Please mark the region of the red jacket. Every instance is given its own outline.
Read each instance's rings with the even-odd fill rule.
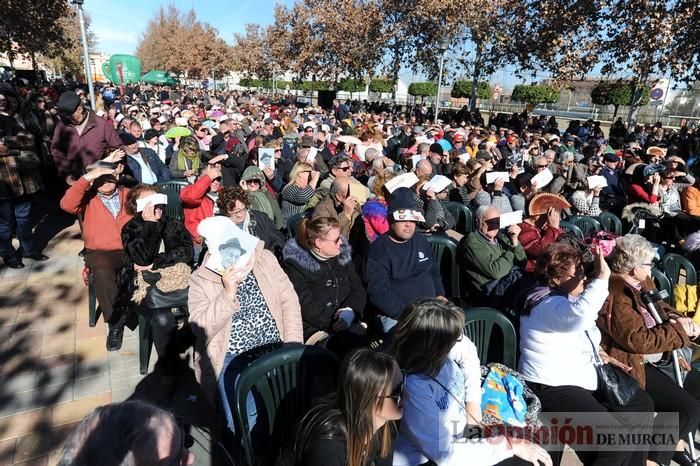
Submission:
[[[80,136],[73,125],[65,125],[58,119],[51,145],[51,153],[60,177],[71,175],[76,179],[84,173],[87,166],[103,158],[110,149],[116,149],[122,146],[122,142],[111,124],[106,120],[96,116],[94,112],[89,111],[87,124]]]
[[[518,239],[525,250],[527,257],[526,271],[530,272],[534,271],[537,255],[546,247],[550,244],[554,243],[558,237],[562,234],[563,230],[558,228],[554,228],[547,225],[542,230],[527,222],[524,222],[519,225],[521,229]]]
[[[645,202],[653,204],[658,201],[658,195],[648,193],[644,186],[636,184],[631,184],[628,188],[628,199],[630,203],[635,202]]]
[[[123,187],[119,187],[120,211],[115,219],[85,178],[81,176],[66,192],[60,202],[61,209],[73,215],[83,214],[82,232],[86,249],[102,251],[123,250],[121,231],[124,225],[132,219],[131,215],[127,214],[125,208],[126,200],[129,189]]]
[[[184,214],[184,223],[186,228],[190,233],[195,243],[199,243],[198,239],[197,228],[200,222],[204,219],[213,216],[214,212],[214,201],[206,195],[211,187],[212,180],[209,176],[203,175],[196,182],[182,189],[180,193],[180,198],[182,202]]]

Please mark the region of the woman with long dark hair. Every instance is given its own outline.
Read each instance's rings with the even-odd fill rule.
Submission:
[[[340,372],[337,392],[333,395],[323,399],[310,410],[301,422],[296,444],[296,466],[388,466],[392,464],[392,440],[393,422],[402,417],[402,408],[404,379],[396,361],[391,356],[366,349],[362,349],[348,356],[345,360]]]
[[[512,441],[503,436],[486,439],[465,438],[464,433],[466,426],[481,426],[481,397],[480,362],[474,345],[463,333],[465,312],[454,304],[435,299],[424,299],[410,304],[403,313],[397,325],[391,352],[406,375],[404,414],[396,441],[394,466],[418,466],[430,462],[440,466],[463,464],[513,466],[532,464],[551,466],[551,459],[545,450],[528,441]]]

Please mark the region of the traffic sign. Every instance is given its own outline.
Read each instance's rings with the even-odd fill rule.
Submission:
[[[652,100],[661,100],[663,97],[664,93],[663,89],[659,88],[655,88],[650,92],[650,96]]]

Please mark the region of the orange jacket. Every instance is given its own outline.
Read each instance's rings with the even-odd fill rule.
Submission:
[[[683,211],[690,215],[696,216],[700,216],[700,189],[693,186],[690,186],[683,191],[681,195],[681,202]]]
[[[110,212],[85,178],[81,176],[66,192],[60,202],[61,208],[68,213],[76,215],[83,214],[83,220],[82,233],[86,249],[103,251],[122,250],[121,230],[126,223],[131,220],[132,216],[126,213],[125,207],[128,189],[123,187],[119,188],[119,196],[121,205],[120,210],[116,218]]]

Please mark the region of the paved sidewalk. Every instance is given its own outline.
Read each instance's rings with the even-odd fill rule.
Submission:
[[[191,373],[179,388],[173,401],[166,403],[161,399],[157,374],[153,372],[156,356],[153,349],[149,375],[139,375],[138,341],[137,333],[126,330],[123,347],[119,352],[108,353],[105,348],[106,327],[101,318],[93,329],[88,326],[87,290],[82,281],[83,259],[77,255],[83,246],[78,227],[76,223],[51,237],[45,252],[51,259],[45,262],[25,261],[25,269],[14,270],[0,266],[0,396],[0,465],[56,465],[65,438],[79,421],[95,407],[132,398],[146,399],[173,411],[187,423],[203,426],[191,428],[196,441],[193,451],[198,465],[212,464],[207,422],[211,418],[203,406]]]

